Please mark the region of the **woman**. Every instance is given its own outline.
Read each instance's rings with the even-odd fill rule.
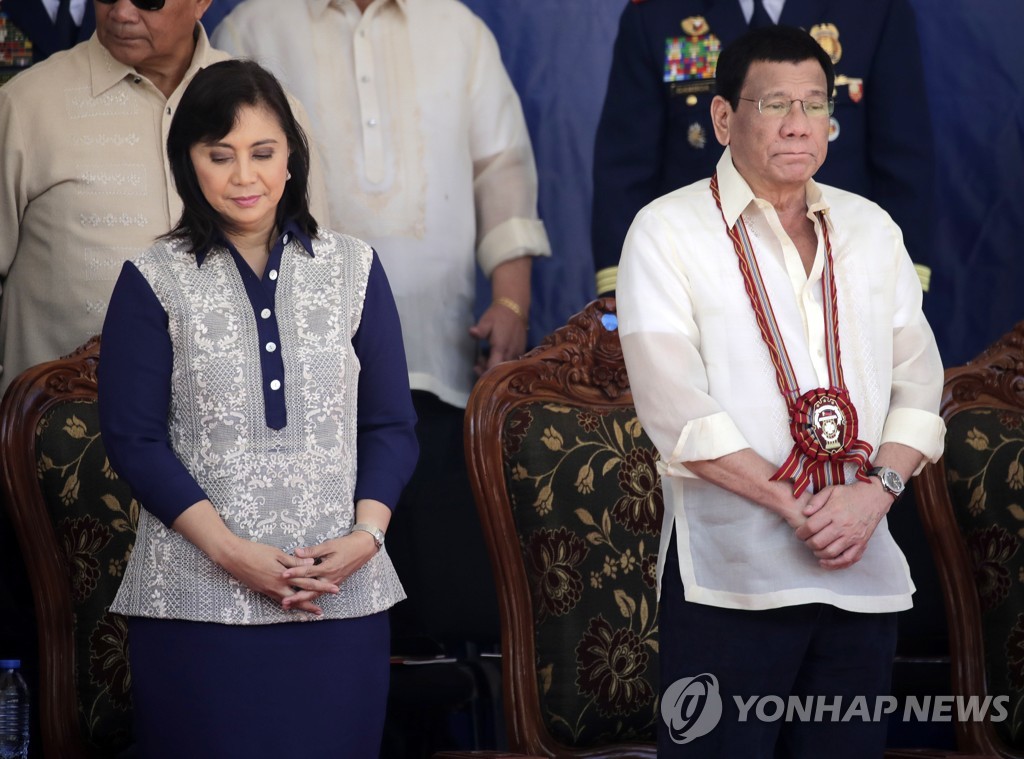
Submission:
[[[405,596],[382,543],[392,507],[415,465],[417,446],[400,326],[390,290],[377,256],[364,242],[317,227],[307,206],[308,146],[277,81],[255,63],[235,60],[215,64],[198,73],[184,94],[169,130],[168,157],[184,209],[179,225],[121,271],[104,324],[99,388],[102,431],[112,466],[130,485],[142,507],[137,540],[112,610],[127,616],[139,755],[147,757],[257,757],[321,751],[321,756],[377,757],[382,732],[389,670],[388,608]]]

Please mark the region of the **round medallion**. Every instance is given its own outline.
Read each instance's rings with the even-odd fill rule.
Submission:
[[[807,392],[797,399],[792,410],[791,433],[797,445],[806,456],[812,459],[825,459],[844,453],[857,436],[857,417],[847,392],[833,388],[829,390],[819,388]]]

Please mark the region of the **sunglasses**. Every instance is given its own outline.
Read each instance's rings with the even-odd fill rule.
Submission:
[[[132,4],[137,8],[144,11],[159,11],[165,6],[165,0],[131,0]],[[118,0],[97,0],[104,4],[111,5],[115,4]]]

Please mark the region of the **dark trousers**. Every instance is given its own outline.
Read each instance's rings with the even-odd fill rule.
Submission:
[[[396,507],[387,535],[387,549],[409,598],[391,610],[392,634],[396,640],[426,638],[448,646],[469,641],[487,648],[496,645],[500,638],[495,584],[481,524],[469,482],[463,444],[464,409],[446,404],[430,393],[415,391],[412,396],[418,418],[417,431],[420,453],[417,466]]]
[[[822,759],[882,759],[886,738],[886,716],[875,719],[876,696],[888,695],[896,640],[896,614],[851,613],[826,604],[811,604],[756,611],[719,608],[685,601],[673,535],[666,562],[659,608],[662,709],[674,718],[677,740],[673,740],[665,718],[659,722],[659,758],[696,757],[703,759]],[[721,719],[711,731],[684,729],[695,722],[698,709],[708,706],[700,697],[708,690],[707,679],[681,691],[672,683],[706,674],[716,677],[722,708]],[[799,709],[818,709],[817,718],[802,718]],[[795,700],[798,705],[787,721],[785,709]],[[861,701],[866,702],[867,720],[862,709],[849,710]]]

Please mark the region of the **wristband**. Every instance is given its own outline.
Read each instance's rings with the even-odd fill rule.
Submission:
[[[505,296],[501,296],[494,299],[492,303],[503,306],[514,313],[523,323],[528,325],[528,319],[523,309],[517,302],[510,298]]]
[[[367,523],[358,523],[351,528],[351,532],[360,531],[366,532],[373,537],[378,552],[384,544],[385,538],[384,532],[377,527]]]

